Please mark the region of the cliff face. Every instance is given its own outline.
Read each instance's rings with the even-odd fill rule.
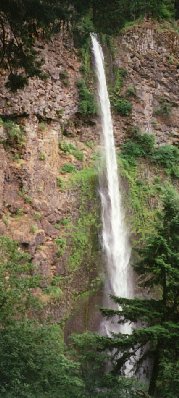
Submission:
[[[178,90],[179,68],[178,62],[179,56],[179,37],[177,32],[153,22],[145,22],[140,25],[126,30],[115,42],[115,54],[116,64],[122,68],[126,68],[128,72],[123,91],[124,95],[132,86],[134,95],[132,100],[133,104],[131,120],[127,124],[122,126],[125,132],[130,125],[136,126],[144,132],[154,133],[159,144],[178,144],[179,122],[178,106],[179,104]]]
[[[70,36],[64,30],[46,45],[40,39],[37,45],[39,52],[39,57],[43,56],[44,64],[43,69],[47,76],[45,82],[37,78],[30,79],[29,84],[25,89],[12,93],[4,88],[6,76],[2,70],[0,78],[3,87],[0,100],[0,113],[5,123],[0,128],[1,141],[0,154],[0,234],[5,234],[19,241],[22,247],[30,252],[35,265],[44,277],[44,284],[48,287],[49,283],[58,288],[47,293],[39,291],[49,313],[57,320],[66,318],[76,302],[80,299],[82,316],[77,316],[74,321],[78,323],[78,328],[90,327],[95,329],[99,321],[98,315],[89,316],[94,305],[101,302],[100,288],[101,284],[100,270],[101,254],[98,241],[100,232],[99,219],[99,199],[97,195],[97,183],[94,154],[99,141],[99,132],[98,119],[85,120],[78,114],[78,93],[76,83],[80,76],[80,59]],[[150,22],[145,22],[123,32],[115,41],[113,52],[115,65],[127,71],[121,90],[121,95],[130,99],[132,106],[132,115],[125,117],[114,114],[114,121],[117,146],[129,135],[134,127],[140,128],[143,132],[154,132],[158,143],[178,144],[179,122],[178,108],[179,104],[178,89],[179,67],[178,63],[179,49],[179,39],[177,33],[171,30]],[[25,138],[21,146],[8,142],[8,129],[7,120],[11,120],[22,127]],[[72,319],[69,324],[70,328],[74,327]]]

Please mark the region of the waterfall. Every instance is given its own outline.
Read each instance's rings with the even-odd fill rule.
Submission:
[[[121,191],[122,187],[118,175],[118,171],[115,147],[112,118],[106,80],[105,73],[103,51],[95,35],[91,34],[92,44],[95,62],[95,69],[98,81],[98,92],[101,115],[102,130],[101,133],[101,143],[103,150],[103,173],[100,173],[100,193],[102,212],[102,220],[103,228],[102,233],[103,249],[105,254],[107,274],[105,290],[105,305],[111,308],[115,308],[109,297],[110,294],[120,297],[129,298],[132,296],[132,287],[131,278],[129,271],[129,262],[131,251],[129,240],[128,231],[125,222],[125,216],[122,204]],[[113,332],[119,332],[119,325],[116,326],[116,322],[110,322],[106,320],[102,322],[102,332],[109,335]],[[128,324],[120,327],[120,331],[124,333],[130,333],[131,328]]]

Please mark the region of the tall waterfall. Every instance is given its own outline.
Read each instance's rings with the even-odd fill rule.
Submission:
[[[103,157],[104,167],[102,175],[100,177],[100,192],[102,211],[102,217],[103,229],[102,233],[103,247],[106,259],[107,272],[107,276],[105,294],[106,299],[104,304],[111,308],[113,305],[109,298],[110,294],[120,297],[130,298],[132,294],[132,290],[130,281],[129,266],[129,262],[131,251],[122,204],[121,191],[121,185],[118,176],[118,172],[113,129],[112,118],[106,80],[105,73],[103,51],[95,35],[91,33],[91,37],[95,62],[95,68],[98,81],[98,91],[101,114],[102,129],[101,134],[101,142],[103,150]],[[102,326],[103,332],[108,334],[117,331],[113,322],[103,321]],[[125,333],[130,333],[130,327],[127,325],[119,329]]]

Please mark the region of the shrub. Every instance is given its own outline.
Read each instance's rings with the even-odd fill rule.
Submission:
[[[171,113],[172,109],[172,104],[165,99],[161,99],[160,102],[160,103],[159,107],[155,110],[154,114],[156,115],[169,117]]]
[[[4,126],[7,137],[7,144],[11,146],[22,146],[24,143],[24,134],[22,128],[18,125],[11,121],[6,121],[8,122],[4,122]]]
[[[32,198],[29,196],[24,188],[22,188],[19,192],[19,196],[20,196],[24,199],[25,203],[30,204],[32,204]]]
[[[129,156],[138,157],[143,156],[147,156],[152,153],[154,149],[155,139],[153,135],[152,134],[148,134],[144,133],[146,134],[136,134],[135,139],[131,140],[128,140],[125,144],[124,142],[122,149],[122,153],[127,155]]]
[[[114,107],[117,112],[118,113],[122,116],[126,116],[130,115],[130,114],[132,110],[132,106],[131,102],[130,102],[127,100],[123,98],[117,98],[119,99],[115,99],[114,103]]]
[[[163,145],[156,149],[153,155],[152,156],[152,160],[157,163],[161,165],[167,169],[169,173],[169,174],[179,177],[179,149],[176,147],[172,145]]]
[[[61,229],[62,226],[66,226],[70,223],[70,219],[68,218],[64,218],[60,220],[54,225],[56,229],[59,229],[57,230]]]
[[[55,242],[57,246],[57,256],[59,257],[63,255],[65,251],[66,247],[66,240],[67,239],[63,238],[60,237],[56,239]]]
[[[93,95],[88,88],[84,80],[82,78],[77,84],[79,95],[79,105],[78,110],[81,115],[86,116],[96,115],[97,111],[96,103]]]
[[[136,139],[130,140],[123,144],[122,149],[122,157],[127,158],[129,158],[129,160],[133,160],[136,158],[143,157],[147,157],[151,155],[153,153],[154,149],[155,139],[153,135],[149,134],[140,134],[136,133],[135,138]]]
[[[37,225],[31,225],[30,230],[31,233],[34,234],[38,231],[38,229]]]
[[[129,86],[128,87],[126,93],[127,96],[130,97],[135,97],[136,95],[136,91],[135,86],[131,85]]]
[[[11,73],[8,78],[8,80],[6,84],[5,84],[7,88],[14,92],[19,89],[23,89],[26,84],[27,84],[28,80],[26,76],[15,74]]]
[[[72,144],[65,141],[63,141],[59,144],[59,148],[65,153],[72,153],[73,150],[76,150],[76,147]]]
[[[45,154],[42,152],[40,152],[39,156],[39,160],[44,161],[45,159]]]
[[[64,141],[59,144],[60,149],[65,153],[69,153],[73,155],[76,159],[82,161],[84,156],[82,151],[81,151],[78,149],[72,144],[65,141]]]
[[[47,126],[45,122],[40,122],[38,126],[38,128],[40,131],[44,131],[45,130]]]
[[[136,158],[142,157],[146,157],[152,162],[154,162],[164,167],[169,174],[179,178],[179,150],[176,146],[170,145],[165,145],[155,148],[155,137],[151,134],[136,134],[135,138],[132,139],[123,144],[121,153],[122,157],[130,161],[134,162]]]
[[[78,160],[81,161],[83,160],[84,156],[83,152],[77,149],[76,149],[72,151],[73,156]]]
[[[68,163],[65,164],[61,167],[60,172],[65,173],[69,173],[76,172],[76,168],[75,165]]]
[[[62,191],[64,188],[64,182],[61,177],[58,176],[56,179],[57,186],[59,189],[60,187]]]
[[[42,219],[42,213],[38,212],[35,212],[33,216],[34,220],[38,221]]]

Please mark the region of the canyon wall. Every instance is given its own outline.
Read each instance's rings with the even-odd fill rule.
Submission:
[[[78,95],[77,82],[81,77],[81,64],[79,52],[74,46],[71,35],[64,29],[46,44],[40,38],[37,45],[40,58],[44,59],[43,70],[47,79],[30,78],[28,86],[12,94],[4,85],[7,79],[6,71],[0,70],[1,93],[0,98],[0,115],[3,121],[0,128],[0,233],[16,239],[24,249],[30,252],[34,265],[44,278],[44,285],[42,291],[37,292],[46,306],[46,315],[51,314],[56,321],[69,319],[67,329],[72,328],[80,330],[87,328],[96,329],[100,319],[98,313],[91,309],[102,304],[102,256],[100,246],[100,215],[96,166],[96,160],[99,141],[99,122],[98,117],[85,118],[78,113]],[[137,128],[144,132],[154,133],[158,144],[179,144],[179,116],[178,112],[179,102],[178,86],[179,70],[179,35],[169,26],[161,26],[153,22],[146,21],[140,24],[124,30],[118,38],[114,39],[111,71],[116,67],[127,70],[121,90],[121,96],[129,98],[132,105],[132,113],[128,116],[114,115],[114,123],[117,147]],[[24,138],[23,144],[19,147],[8,143],[8,120],[22,127]],[[52,283],[53,288],[48,291],[48,283]],[[77,315],[69,316],[73,311]],[[114,83],[113,75],[110,80]]]

